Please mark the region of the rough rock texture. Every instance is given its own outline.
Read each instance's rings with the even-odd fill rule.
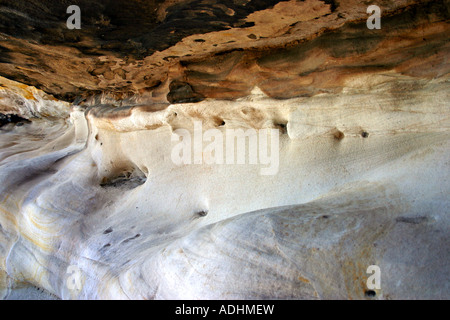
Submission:
[[[153,101],[167,102],[167,94],[173,81],[186,82],[198,94],[207,97],[231,99],[248,95],[255,84],[273,98],[287,98],[341,90],[346,80],[360,74],[392,71],[408,76],[429,78],[447,73],[449,2],[444,0],[432,1],[378,1],[384,17],[381,30],[370,30],[366,28],[367,6],[373,2],[362,3],[358,0],[336,1],[313,0],[297,1],[228,0],[218,3],[209,0],[133,1],[70,1],[82,7],[82,30],[68,30],[66,25],[68,1],[2,1],[0,8],[1,49],[0,71],[2,75],[37,87],[49,93],[72,101],[78,95],[89,96],[94,92],[112,92],[117,99],[138,93]]]
[[[240,0],[82,1],[18,1],[0,1],[0,163],[0,294],[1,298],[124,299],[449,299],[450,280],[449,193],[449,99],[449,1],[329,1],[325,0],[285,1]],[[275,175],[260,175],[270,164],[208,164],[210,153],[199,154],[204,163],[177,165],[171,158],[179,128],[195,135],[198,121],[202,122],[202,133],[211,128],[224,135],[228,129],[279,129],[279,162]],[[82,11],[82,30],[66,29],[66,7],[77,3]],[[366,25],[368,5],[377,4],[382,10],[382,29],[369,30]],[[370,291],[366,284],[370,264],[381,269],[381,288]],[[78,291],[69,285],[71,267],[77,268],[81,285]]]

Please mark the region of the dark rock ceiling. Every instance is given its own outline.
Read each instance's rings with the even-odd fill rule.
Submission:
[[[99,93],[111,93],[117,100],[136,95],[154,102],[194,102],[207,98],[234,99],[247,95],[256,85],[273,98],[287,98],[340,90],[347,79],[359,73],[376,72],[392,72],[414,77],[432,78],[448,72],[450,0],[425,1],[403,0],[398,1],[310,0],[299,1],[255,0],[171,0],[149,1],[135,0],[101,1],[73,0],[20,1],[0,0],[0,75],[41,89],[62,99],[71,101]],[[371,4],[380,5],[383,13],[381,30],[370,30],[366,28],[367,8]],[[81,8],[82,29],[70,30],[66,27],[67,7],[74,4]]]

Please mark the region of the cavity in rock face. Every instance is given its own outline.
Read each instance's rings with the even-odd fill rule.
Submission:
[[[227,1],[207,4],[203,1],[161,1],[157,3],[80,1],[82,29],[65,30],[64,5],[49,1],[30,6],[21,0],[0,5],[0,58],[0,298],[7,299],[448,299],[449,278],[449,127],[448,2],[444,1],[398,1],[381,4],[381,29],[367,29],[367,6],[359,1]]]
[[[170,84],[169,89],[170,90],[167,96],[167,100],[171,103],[179,103],[198,102],[203,100],[203,97],[201,95],[194,92],[189,84],[181,82],[175,81]]]
[[[0,113],[0,127],[10,123],[17,125],[18,126],[24,125],[22,124],[29,122],[29,120],[21,117],[15,114],[6,114]]]

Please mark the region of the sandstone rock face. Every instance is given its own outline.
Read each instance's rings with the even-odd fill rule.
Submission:
[[[0,298],[9,299],[448,299],[450,279],[449,192],[450,119],[449,114],[449,1],[383,1],[378,2],[308,0],[302,1],[209,0],[113,1],[72,1],[82,9],[82,29],[66,29],[66,3],[51,0],[38,2],[0,2],[0,121]],[[381,29],[369,30],[366,24],[370,3],[381,7]],[[378,268],[380,281],[375,288],[369,287],[370,265]],[[246,133],[243,145],[229,133]]]

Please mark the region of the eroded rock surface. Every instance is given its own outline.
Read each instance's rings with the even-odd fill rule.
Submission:
[[[88,96],[95,92],[108,92],[121,99],[137,94],[155,102],[166,102],[173,81],[186,82],[196,94],[206,97],[232,99],[248,95],[255,85],[273,98],[289,98],[339,90],[355,75],[391,71],[405,75],[429,78],[447,73],[449,1],[382,1],[378,3],[383,13],[382,30],[369,30],[366,26],[368,4],[356,0],[338,1],[311,0],[299,1],[224,1],[219,3],[204,0],[156,1],[72,1],[82,9],[82,29],[70,30],[65,26],[67,4],[50,0],[42,2],[4,1],[0,7],[1,49],[0,74],[37,87],[46,92],[72,101],[77,95]]]
[[[72,1],[82,9],[82,29],[67,30],[66,2],[50,1],[0,1],[0,109],[2,125],[0,129],[0,297],[7,299],[27,298],[64,299],[448,299],[450,279],[449,190],[449,1],[321,1],[190,0],[142,1]],[[181,133],[195,137],[209,131],[225,137],[228,129],[279,132],[275,162],[259,161],[240,163],[214,162],[211,153],[192,149],[192,164],[176,164],[173,153]],[[366,25],[369,4],[378,4],[382,10],[382,29],[369,30]],[[381,288],[369,289],[367,267],[377,265],[381,272]],[[80,287],[72,287],[75,274]]]

